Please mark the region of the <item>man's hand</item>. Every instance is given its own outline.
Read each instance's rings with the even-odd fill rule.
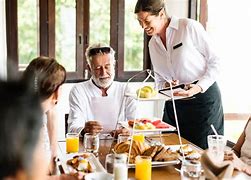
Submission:
[[[120,134],[126,135],[130,135],[130,134],[129,130],[123,127],[120,128],[111,132],[112,136],[116,138],[118,138],[116,137]]]
[[[83,131],[85,132],[83,133],[90,133],[95,134],[100,133],[103,129],[102,125],[97,121],[89,121],[85,123],[85,127]]]
[[[190,85],[186,85],[186,89],[185,90],[177,91],[174,92],[174,96],[179,96],[190,97],[201,92],[202,90],[202,89],[199,85],[193,84],[188,84]]]

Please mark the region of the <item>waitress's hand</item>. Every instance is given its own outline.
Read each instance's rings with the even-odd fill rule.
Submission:
[[[100,133],[103,129],[102,125],[97,121],[89,121],[85,123],[84,133],[90,133],[95,134]]]
[[[190,97],[199,93],[203,90],[202,89],[199,85],[195,84],[188,84],[187,86],[186,84],[185,90],[177,91],[174,92],[174,96],[179,96]]]

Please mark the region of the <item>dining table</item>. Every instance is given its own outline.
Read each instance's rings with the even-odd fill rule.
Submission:
[[[160,142],[166,145],[179,145],[181,140],[182,144],[187,144],[189,145],[199,153],[203,153],[203,149],[202,149],[194,144],[185,139],[181,137],[180,140],[178,134],[176,133],[163,133],[159,134],[155,134],[147,135],[145,137],[146,141],[155,141]],[[181,165],[179,164],[169,164],[171,165],[152,167],[152,180],[164,180],[169,179],[176,180],[181,179],[180,174],[180,169]],[[116,139],[112,138],[102,138],[99,142],[99,150],[97,154],[96,155],[95,153],[96,157],[103,167],[105,167],[105,159],[107,154],[112,153],[113,148],[116,143]],[[64,141],[58,141],[58,155],[60,163],[59,162],[60,167],[59,168],[61,173],[67,173],[68,171],[66,163],[65,163],[69,154],[66,153],[66,142]],[[251,177],[247,175],[244,173],[238,171],[234,171],[232,179],[251,179]],[[135,168],[128,168],[128,179],[135,179]],[[79,153],[84,153],[85,151],[83,145],[83,140],[81,137],[79,140]],[[201,178],[204,179],[206,178]]]

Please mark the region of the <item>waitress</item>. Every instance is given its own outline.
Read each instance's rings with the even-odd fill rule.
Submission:
[[[188,84],[189,90],[177,92],[174,95],[189,97],[183,100],[175,100],[181,136],[204,149],[207,148],[207,135],[212,134],[210,126],[212,123],[219,134],[223,134],[224,129],[223,124],[223,110],[220,91],[216,82],[219,72],[219,60],[210,44],[208,36],[202,25],[198,22],[194,20],[186,18],[168,17],[166,5],[164,0],[138,0],[135,9],[135,13],[141,26],[145,31],[147,35],[152,36],[149,42],[149,50],[152,63],[155,72],[156,82],[159,88],[164,88],[170,86],[165,80],[170,80],[173,85],[182,84]],[[175,122],[173,109],[171,100],[165,103],[163,119],[166,122],[176,126]]]

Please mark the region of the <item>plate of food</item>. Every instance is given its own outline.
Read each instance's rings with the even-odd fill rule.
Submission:
[[[65,163],[67,167],[68,172],[65,173],[74,173],[81,172],[85,174],[96,172],[106,172],[106,171],[102,165],[96,157],[91,153],[75,153],[71,154],[67,154],[66,160]]]
[[[149,85],[145,85],[147,86],[144,86],[140,88],[139,88],[134,92],[127,92],[125,95],[125,96],[134,98],[135,99],[142,101],[146,101],[163,100],[170,100],[170,98],[169,97],[159,93],[158,92],[155,88]]]
[[[140,118],[142,119],[130,120],[126,121],[128,122],[120,122],[121,125],[126,128],[132,131],[133,129],[133,124],[134,126],[134,131],[137,132],[152,132],[169,131],[175,131],[176,129],[175,127],[167,123],[166,123],[159,119],[155,119],[153,120],[145,118]]]
[[[151,156],[152,158],[152,167],[157,167],[171,165],[177,164],[181,161],[179,159],[179,155],[176,150],[175,152],[169,151],[167,147],[163,145],[150,146],[149,144],[142,142],[134,141],[133,140],[131,149],[129,162],[128,167],[130,168],[134,168],[135,166],[135,160],[136,156],[140,155]],[[129,154],[130,145],[131,141],[125,141],[127,142],[122,142],[115,145],[114,148],[114,152],[119,153],[124,153]]]
[[[199,160],[200,156],[200,153],[194,148],[190,145],[186,144],[181,147],[180,145],[165,145],[161,144],[157,145],[150,145],[147,143],[133,141],[132,144],[129,163],[128,166],[130,168],[134,168],[135,166],[135,159],[137,155],[151,156],[152,160],[152,167],[158,167],[172,165],[179,164],[182,159],[182,151],[183,149],[185,159],[194,160]],[[115,145],[113,150],[117,153],[124,153],[129,154],[130,145],[131,141],[125,141],[127,142],[122,142]]]

